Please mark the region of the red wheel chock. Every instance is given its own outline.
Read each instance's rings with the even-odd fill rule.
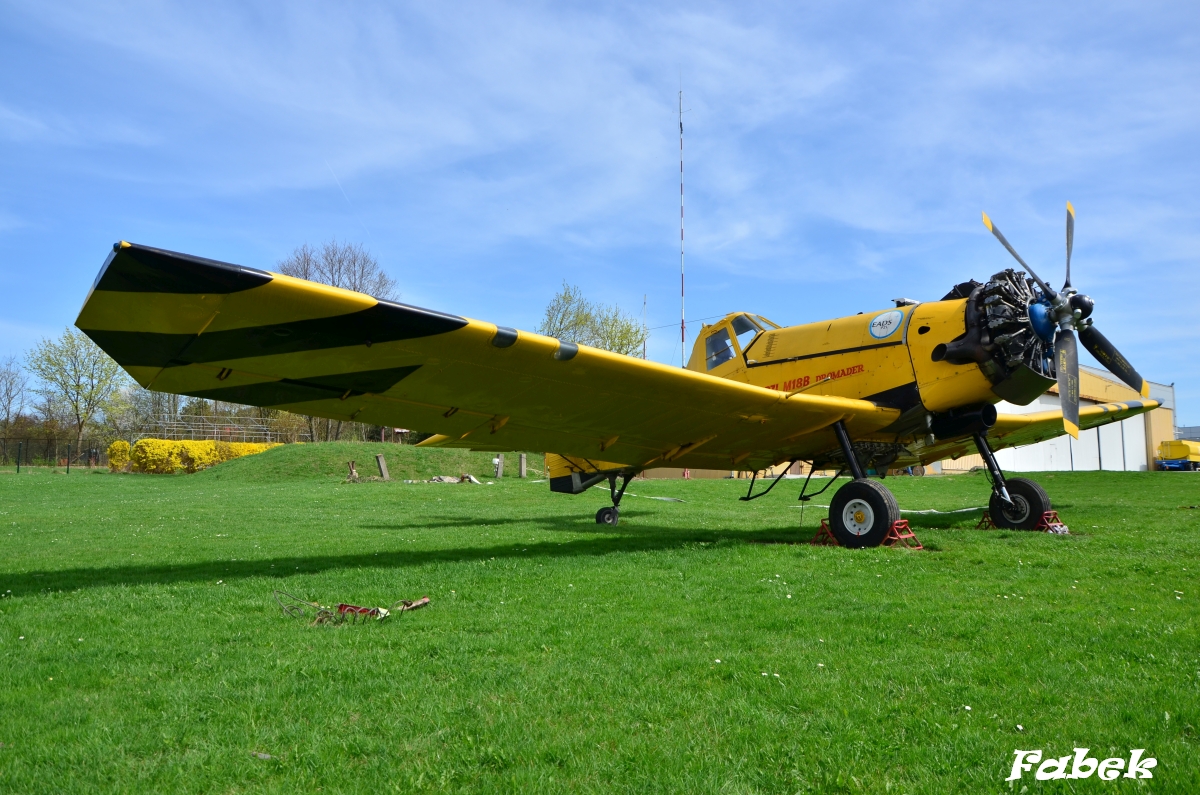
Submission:
[[[819,546],[841,546],[832,533],[828,523],[828,518],[822,518],[820,524],[820,528],[810,541],[810,545]]]
[[[992,519],[989,512],[985,510],[975,528],[976,530],[989,529],[996,529],[997,526]]]
[[[1056,510],[1049,510],[1044,513],[1033,530],[1038,531],[1042,531],[1054,534],[1069,535],[1069,530],[1068,526],[1061,522]]]
[[[922,550],[923,546],[912,531],[907,520],[901,519],[892,523],[882,543],[883,546],[893,546],[898,543],[906,548],[916,550]]]

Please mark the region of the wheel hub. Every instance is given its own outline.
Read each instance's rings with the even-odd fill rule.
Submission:
[[[870,505],[862,499],[853,499],[844,507],[842,519],[846,530],[855,535],[861,536],[869,532],[874,524],[874,513]]]
[[[1028,501],[1022,496],[1018,494],[1010,494],[1013,506],[1012,509],[1005,508],[1003,511],[1005,518],[1014,523],[1018,524],[1026,520],[1030,511],[1030,507]]]

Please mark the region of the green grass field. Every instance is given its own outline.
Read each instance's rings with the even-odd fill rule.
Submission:
[[[978,514],[908,514],[927,550],[849,550],[804,545],[824,510],[797,508],[798,480],[753,503],[737,502],[746,484],[726,481],[635,481],[616,529],[593,523],[605,495],[553,496],[545,484],[506,478],[492,486],[343,482],[344,459],[356,457],[361,474],[374,473],[374,445],[280,448],[187,477],[0,471],[0,791],[26,793],[145,792],[645,792],[796,793],[1200,792],[1200,509],[1200,478],[1187,474],[1039,474],[1072,532],[1070,536],[973,530]],[[1066,756],[1077,746],[1102,759],[1142,748],[1158,760],[1154,780],[1005,782],[1017,747]],[[431,606],[380,624],[316,627],[282,615],[271,595],[276,588],[326,604],[383,605],[428,594]],[[986,504],[983,476],[888,479],[903,508],[947,510]],[[393,478],[490,470],[490,455],[386,447]]]

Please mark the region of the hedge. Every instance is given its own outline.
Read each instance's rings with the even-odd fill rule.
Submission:
[[[126,455],[131,471],[156,474],[171,474],[181,470],[190,474],[231,459],[263,452],[278,443],[246,443],[205,440],[170,440],[147,438],[137,441]],[[125,442],[116,442],[109,450],[111,468],[113,460],[113,448]]]

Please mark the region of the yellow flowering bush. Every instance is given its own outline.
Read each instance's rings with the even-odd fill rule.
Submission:
[[[132,471],[156,474],[171,474],[180,470],[191,473],[210,467],[230,459],[259,453],[278,445],[274,443],[246,443],[205,440],[168,440],[147,438],[139,440],[133,446],[130,456]]]
[[[118,440],[109,445],[107,452],[110,471],[115,472],[122,471],[129,464],[130,458],[130,447],[129,443],[123,440]]]

